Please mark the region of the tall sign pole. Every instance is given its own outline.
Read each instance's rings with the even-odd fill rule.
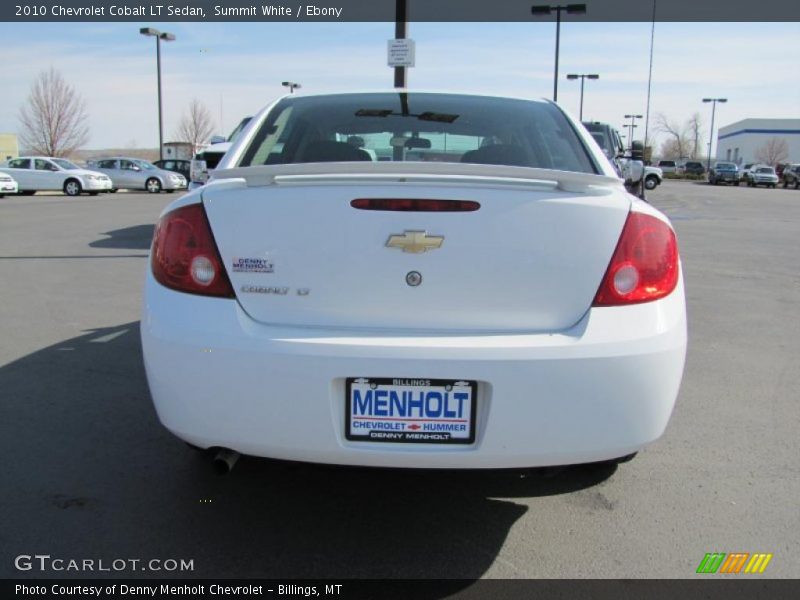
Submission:
[[[395,35],[395,39],[405,39],[407,36],[407,0],[396,0],[396,12]],[[394,88],[405,88],[407,85],[407,66],[395,66],[394,71]]]

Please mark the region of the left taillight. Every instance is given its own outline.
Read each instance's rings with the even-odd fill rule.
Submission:
[[[151,266],[154,277],[161,284],[172,289],[188,293],[210,296],[233,298],[234,292],[224,267],[210,228],[204,208],[201,204],[194,204],[173,210],[162,217],[155,230],[151,259]]]

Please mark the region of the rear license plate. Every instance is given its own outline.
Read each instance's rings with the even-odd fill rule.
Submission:
[[[445,444],[471,444],[475,441],[476,385],[474,381],[431,379],[374,378],[347,378],[346,385],[345,437],[352,441],[377,442]]]

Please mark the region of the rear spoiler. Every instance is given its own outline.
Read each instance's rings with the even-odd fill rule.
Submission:
[[[624,186],[621,179],[610,176],[527,167],[460,163],[390,162],[366,162],[333,162],[268,165],[214,170],[210,172],[212,180],[243,179],[248,187],[258,187],[274,185],[324,185],[370,183],[408,183],[507,186],[517,186],[550,189],[589,194],[602,194]]]

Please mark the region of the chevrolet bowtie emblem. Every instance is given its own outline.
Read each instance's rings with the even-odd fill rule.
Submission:
[[[406,230],[402,235],[396,234],[390,235],[386,243],[386,247],[393,248],[400,248],[403,252],[414,253],[423,253],[429,250],[440,248],[444,240],[444,236],[428,236],[426,231],[410,231]]]

